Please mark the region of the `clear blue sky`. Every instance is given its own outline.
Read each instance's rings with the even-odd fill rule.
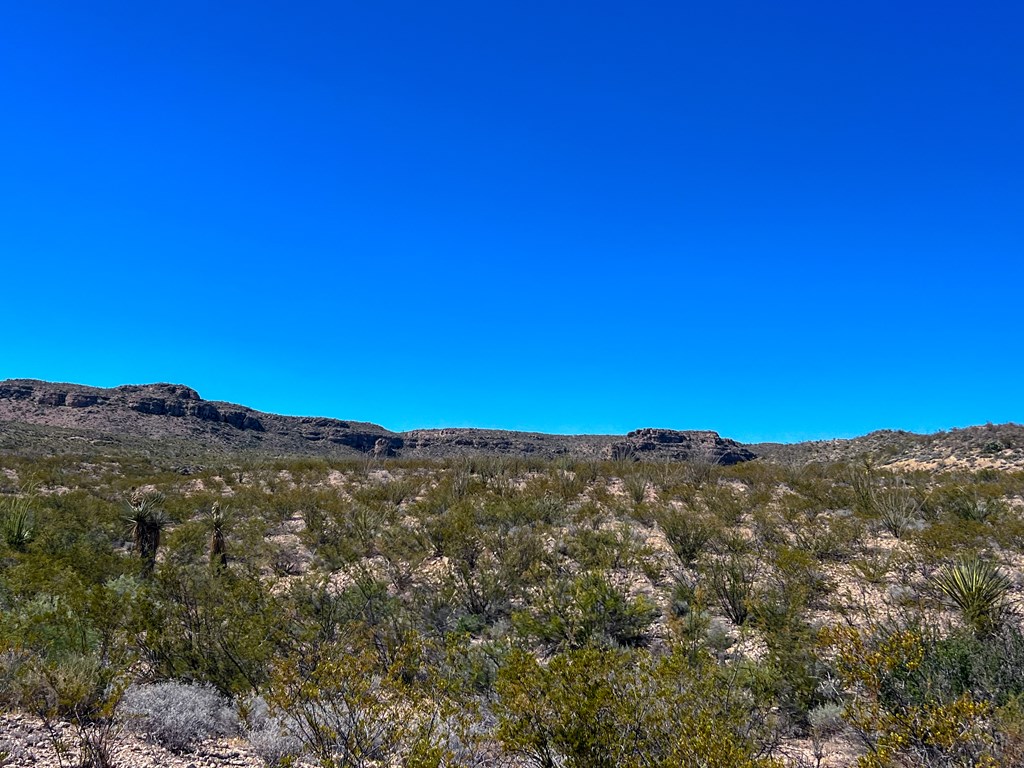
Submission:
[[[32,1],[0,3],[0,378],[29,377],[102,385],[170,381],[264,410],[375,421],[390,428],[477,426],[564,432],[621,432],[644,426],[707,428],[744,440],[848,436],[883,427],[924,430],[1024,419],[1024,48],[1024,4],[1017,2],[286,2]]]

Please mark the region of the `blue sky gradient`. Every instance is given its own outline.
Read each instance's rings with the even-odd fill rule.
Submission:
[[[1024,335],[1021,331],[1024,240],[1024,5],[1017,3],[605,2],[63,2],[0,4],[0,255],[2,259],[0,378],[29,377],[101,385],[170,381],[267,411],[368,420],[392,428],[475,426],[563,432],[623,432],[643,426],[710,429],[746,441],[850,436],[883,427],[927,431],[978,423],[1024,420]]]

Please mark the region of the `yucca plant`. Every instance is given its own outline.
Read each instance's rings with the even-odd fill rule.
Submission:
[[[221,507],[219,502],[214,502],[208,515],[208,519],[211,527],[211,532],[209,544],[209,556],[211,566],[215,569],[222,569],[227,567],[228,561],[226,547],[225,527],[227,522],[227,511]]]
[[[1012,580],[994,563],[975,556],[961,559],[952,565],[942,569],[935,578],[935,584],[942,594],[959,609],[965,622],[979,634],[986,634],[999,627],[1009,610],[1008,595],[1012,587]]]
[[[16,551],[23,552],[35,537],[35,519],[29,499],[25,497],[16,497],[7,501],[2,521],[4,538],[9,546]]]
[[[142,563],[142,576],[147,576],[152,573],[155,567],[157,552],[159,548],[162,530],[171,522],[162,506],[165,498],[162,494],[157,492],[141,493],[135,492],[126,501],[127,512],[126,521],[129,525],[129,532],[133,540],[135,549]]]

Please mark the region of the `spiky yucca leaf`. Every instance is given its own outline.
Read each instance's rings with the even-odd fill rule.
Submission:
[[[980,633],[986,633],[998,627],[1008,610],[1008,594],[1012,587],[1012,581],[995,563],[975,557],[961,558],[955,565],[945,567],[935,578],[936,586],[960,611],[966,623]]]
[[[13,549],[23,552],[35,535],[35,518],[29,500],[22,497],[12,499],[5,505],[6,509],[3,518],[3,535],[8,545]]]
[[[135,493],[126,500],[127,512],[126,518],[135,547],[142,561],[142,571],[144,576],[150,574],[154,568],[162,531],[171,521],[162,507],[165,497],[160,492],[143,493]]]

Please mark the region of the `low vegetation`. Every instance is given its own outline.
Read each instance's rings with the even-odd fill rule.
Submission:
[[[208,738],[241,738],[269,766],[519,766],[585,768],[840,766],[1010,766],[1024,763],[1024,632],[1017,606],[1024,573],[1024,473],[1002,470],[881,469],[868,461],[782,465],[760,460],[732,466],[473,458],[433,462],[206,459],[184,468],[152,456],[95,453],[52,457],[0,454],[0,707],[40,717],[63,765],[115,768],[113,745],[130,732],[186,755]]]

